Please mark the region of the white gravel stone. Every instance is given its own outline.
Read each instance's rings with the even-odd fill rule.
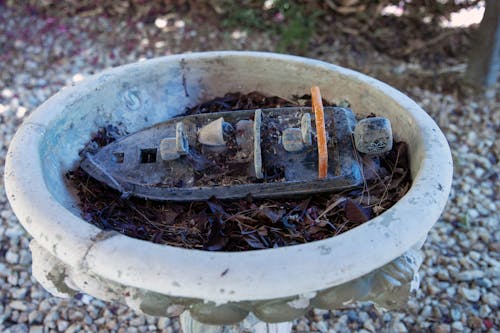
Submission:
[[[92,299],[92,304],[97,307],[102,308],[106,307],[106,303],[98,299],[94,299],[96,298]]]
[[[35,323],[39,323],[43,321],[43,316],[42,312],[38,311],[35,310],[35,311],[30,312],[28,316],[28,322],[31,324],[37,322]]]
[[[150,325],[152,325],[156,326],[158,318],[157,318],[153,316],[146,315],[145,317],[144,315],[147,324]]]
[[[17,324],[10,327],[5,331],[3,332],[8,333],[28,333],[28,326],[25,324]]]
[[[485,304],[480,307],[479,313],[480,317],[484,318],[488,317],[491,313],[491,308],[487,305]]]
[[[460,287],[459,290],[460,295],[464,297],[467,300],[472,302],[476,302],[480,299],[481,295],[480,290],[476,288],[472,289],[467,288],[463,287]]]
[[[69,324],[67,321],[62,320],[58,320],[57,323],[57,328],[59,332],[63,332],[64,331],[68,328]]]
[[[166,317],[161,317],[158,319],[157,328],[160,329],[164,329],[169,326],[170,322],[170,318]]]
[[[13,264],[17,264],[19,261],[19,255],[13,251],[9,249],[5,255],[5,259],[8,263]]]
[[[326,333],[328,331],[328,327],[326,323],[324,321],[320,321],[316,323],[316,326],[318,330],[322,333]]]
[[[18,300],[15,300],[8,303],[8,306],[12,309],[22,311],[26,311],[28,308],[28,306],[26,302]]]
[[[104,325],[106,323],[107,319],[107,318],[102,317],[100,318],[99,318],[95,320],[94,319],[94,324],[100,325]]]
[[[397,322],[393,324],[392,329],[393,332],[403,333],[408,332],[408,330],[404,323],[400,322]]]
[[[11,239],[12,240],[16,240],[21,236],[25,233],[24,232],[21,227],[16,225],[6,229],[4,235]],[[8,215],[7,219],[10,219],[12,216],[13,215]]]
[[[441,292],[441,290],[438,285],[434,284],[430,284],[427,286],[427,290],[430,296],[431,295],[435,295]]]
[[[434,333],[449,333],[451,332],[451,328],[450,325],[446,324],[438,324],[434,330]]]
[[[19,258],[18,262],[20,265],[27,266],[30,264],[31,264],[31,255],[29,251],[24,249],[20,251]]]
[[[16,299],[24,299],[26,296],[28,290],[24,288],[12,288],[10,291],[12,297]]]
[[[463,324],[459,321],[456,321],[452,323],[452,326],[451,326],[454,331],[461,332],[464,330]]]
[[[450,278],[449,274],[447,270],[440,267],[436,275],[439,280],[444,281],[449,281],[450,279]]]
[[[44,299],[46,300],[42,300],[39,304],[39,308],[38,306],[39,311],[46,313],[46,312],[50,311],[51,308],[52,310],[52,305],[50,303],[49,299]]]
[[[422,310],[420,314],[421,316],[425,317],[429,317],[431,316],[432,308],[430,305],[425,305]]]
[[[484,272],[480,270],[471,270],[469,271],[465,271],[458,273],[455,277],[457,281],[470,281],[484,277]]]
[[[142,315],[131,320],[129,323],[132,326],[140,326],[145,324],[145,319]]]
[[[71,324],[64,332],[65,333],[74,333],[80,331],[81,327],[81,325],[77,323],[73,323],[75,324]]]
[[[479,329],[483,328],[483,323],[482,319],[476,316],[471,316],[468,321],[467,326],[473,329]]]
[[[372,322],[370,321],[364,321],[363,325],[364,329],[368,330],[370,332],[376,332],[376,330]]]
[[[44,318],[44,324],[53,324],[59,319],[59,315],[56,309],[54,309],[48,313]],[[53,326],[55,326],[54,324]]]
[[[43,326],[39,325],[33,325],[35,326],[30,326],[29,333],[44,333],[44,331]]]
[[[8,276],[8,269],[6,264],[1,262],[0,263],[0,277],[4,276]]]
[[[499,305],[499,296],[496,295],[492,293],[488,293],[482,296],[483,303],[484,302],[490,306],[490,307],[495,308]]]
[[[450,314],[451,318],[455,321],[457,321],[461,320],[462,314],[459,308],[457,307],[455,307],[450,310]]]

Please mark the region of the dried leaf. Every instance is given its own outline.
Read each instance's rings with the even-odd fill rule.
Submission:
[[[222,250],[229,240],[226,236],[222,234],[222,221],[217,218],[208,218],[210,228],[208,234],[208,240],[205,245],[204,248],[209,251],[215,251]]]
[[[151,240],[154,243],[162,244],[160,243],[162,243],[163,233],[162,231],[158,231],[158,232],[154,234]]]
[[[179,215],[178,213],[171,210],[165,210],[167,211],[162,211],[158,214],[157,215],[157,220],[160,221],[161,221],[166,224],[172,224],[176,221],[175,220]]]
[[[395,178],[393,177],[388,186],[389,191],[390,190],[393,190],[399,187],[401,183],[405,180],[407,173],[405,170],[399,177]]]
[[[213,163],[207,159],[207,158],[191,149],[188,154],[186,156],[192,168],[197,171],[201,171],[213,166]]]
[[[348,220],[352,222],[359,223],[363,223],[369,220],[370,218],[370,210],[362,207],[353,200],[349,198],[345,200],[344,207],[345,215]]]
[[[257,217],[272,223],[277,223],[282,217],[284,212],[281,210],[274,210],[268,207],[260,207],[257,213]]]
[[[228,215],[224,209],[218,201],[213,197],[207,201],[207,204],[213,214],[220,219],[220,218],[228,216]]]
[[[327,207],[324,210],[316,219],[316,221],[320,219],[320,218],[324,216],[336,207],[345,202],[346,198],[345,197],[341,197],[335,201]]]
[[[255,235],[251,234],[250,234],[245,237],[244,238],[245,242],[253,249],[262,249],[267,248]]]
[[[257,222],[259,222],[253,218],[244,215],[238,214],[234,214],[236,215],[229,216],[228,219],[229,220],[237,222],[240,224],[245,224],[252,225],[256,223]]]
[[[379,179],[383,179],[384,177],[388,175],[388,170],[381,166],[378,157],[374,157],[369,155],[363,155],[363,174],[365,181],[371,181]]]
[[[268,236],[268,229],[264,226],[262,226],[258,228],[257,231],[260,236]]]

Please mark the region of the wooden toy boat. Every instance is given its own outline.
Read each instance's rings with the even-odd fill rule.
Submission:
[[[313,109],[308,107],[297,107],[234,111],[192,115],[171,119],[122,138],[102,148],[94,155],[87,153],[82,162],[81,167],[94,178],[121,192],[126,196],[131,195],[150,199],[179,201],[206,200],[213,196],[221,199],[240,198],[250,195],[257,198],[286,196],[348,189],[360,186],[362,182],[361,166],[356,155],[353,134],[357,121],[352,111],[346,108],[321,106],[321,120]],[[314,119],[316,126],[311,125]]]

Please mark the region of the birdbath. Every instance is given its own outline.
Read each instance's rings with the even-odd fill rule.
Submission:
[[[418,287],[418,269],[422,258],[419,250],[429,230],[438,219],[448,198],[452,175],[452,161],[448,144],[436,124],[415,102],[390,86],[360,73],[316,60],[279,54],[251,52],[208,52],[163,57],[106,70],[58,93],[39,107],[20,127],[11,144],[6,162],[5,181],[8,198],[20,222],[32,236],[33,274],[46,289],[56,296],[67,297],[83,292],[104,300],[119,301],[145,313],[156,316],[182,315],[181,321],[185,332],[239,331],[243,330],[268,331],[271,323],[277,331],[289,331],[291,320],[303,315],[311,308],[335,309],[355,301],[372,301],[386,308],[403,307],[409,294]],[[76,197],[63,176],[80,162],[79,153],[97,130],[110,124],[121,124],[131,133],[182,114],[185,108],[227,93],[259,91],[286,98],[307,93],[312,85],[320,85],[324,99],[335,102],[348,100],[354,112],[362,116],[373,113],[390,120],[395,140],[408,143],[412,185],[404,197],[384,213],[349,231],[334,237],[305,244],[257,251],[213,252],[179,248],[131,238],[113,231],[102,230],[86,222],[81,216]]]

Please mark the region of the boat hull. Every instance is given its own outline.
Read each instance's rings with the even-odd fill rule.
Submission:
[[[284,129],[300,125],[301,115],[311,112],[310,107],[292,107],[288,108],[265,109],[260,111],[264,120],[262,147],[268,147],[260,152],[265,176],[260,179],[252,172],[255,157],[251,156],[253,152],[246,152],[247,158],[239,162],[238,168],[245,171],[245,175],[223,178],[223,185],[215,184],[198,179],[192,175],[204,175],[213,172],[210,167],[200,170],[196,169],[199,162],[191,159],[204,159],[201,153],[206,147],[196,143],[196,134],[201,126],[222,117],[231,124],[254,118],[255,110],[232,111],[209,114],[203,114],[174,118],[125,137],[104,147],[96,155],[86,154],[81,164],[82,168],[94,178],[121,192],[125,196],[132,195],[148,199],[176,201],[205,200],[211,197],[222,199],[242,198],[250,195],[256,198],[273,198],[325,192],[336,192],[357,187],[362,184],[361,167],[354,146],[352,136],[356,123],[355,117],[351,110],[338,107],[326,107],[325,112],[328,124],[328,151],[329,167],[327,179],[319,179],[317,172],[317,152],[314,127],[312,131],[312,144],[297,152],[290,152],[282,147]],[[184,156],[172,161],[163,161],[157,150],[163,137],[172,136],[179,121],[183,123],[192,152],[191,157]],[[271,170],[281,169],[282,175],[271,177]],[[147,150],[154,153],[146,159],[141,153]],[[117,150],[120,154],[120,164],[116,160]],[[224,171],[230,173],[235,171]]]

